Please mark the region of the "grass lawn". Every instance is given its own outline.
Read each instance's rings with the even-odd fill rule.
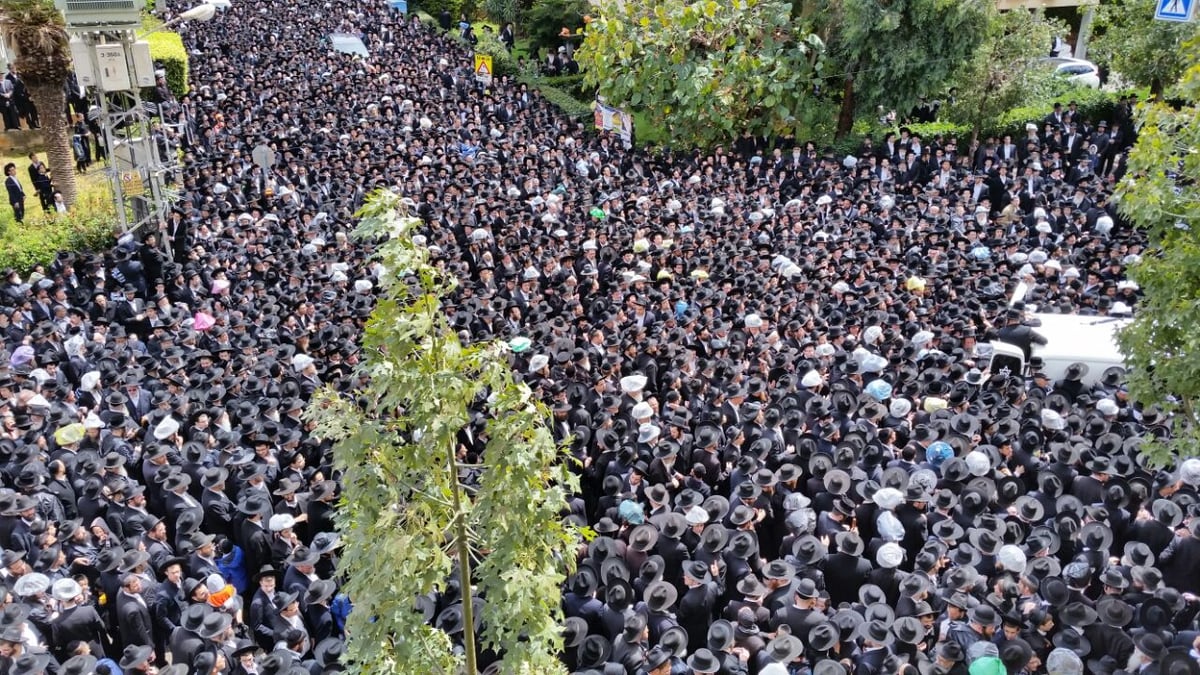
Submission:
[[[18,176],[26,190],[26,211],[24,223],[17,224],[8,203],[0,205],[0,268],[12,267],[25,274],[36,265],[49,263],[60,250],[92,250],[111,243],[114,232],[115,215],[111,189],[102,164],[94,164],[86,174],[76,174],[78,193],[76,203],[67,215],[43,212],[38,197],[33,191],[28,178],[29,161],[24,154],[0,154],[0,166],[11,161],[18,166]]]
[[[0,167],[12,161],[17,167],[17,175],[26,191],[26,209],[25,226],[40,225],[55,218],[51,215],[43,214],[37,195],[33,190],[28,175],[28,167],[30,163],[25,153],[0,154]],[[111,199],[111,191],[109,181],[104,173],[105,165],[101,163],[94,163],[86,174],[75,174],[81,202],[85,201],[84,196],[94,198],[101,195],[107,199]],[[0,206],[0,234],[0,242],[4,241],[11,228],[16,225],[11,208],[6,203]],[[47,158],[44,152],[38,152],[44,162]]]

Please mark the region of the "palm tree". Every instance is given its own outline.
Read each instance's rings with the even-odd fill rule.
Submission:
[[[38,112],[49,164],[55,187],[61,193],[69,206],[74,203],[77,192],[74,170],[74,159],[66,110],[65,83],[72,69],[69,41],[62,15],[51,0],[4,0],[0,5],[0,37],[9,47],[13,57],[14,70],[24,83]]]

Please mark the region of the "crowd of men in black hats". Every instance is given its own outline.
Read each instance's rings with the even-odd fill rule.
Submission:
[[[301,411],[318,386],[359,387],[357,339],[374,303],[373,246],[348,240],[355,210],[372,190],[388,186],[411,198],[433,260],[462,283],[446,308],[464,341],[507,340],[520,376],[553,406],[552,430],[576,458],[583,488],[566,516],[594,530],[563,590],[565,664],[576,673],[771,675],[1197,673],[1200,459],[1155,469],[1138,448],[1145,437],[1169,438],[1173,420],[1130,402],[1118,367],[1084,387],[1084,363],[1053,382],[1042,371],[988,373],[975,347],[997,337],[1032,343],[1024,310],[1115,316],[1133,311],[1139,291],[1123,274],[1144,248],[1142,237],[1115,214],[1110,199],[1123,154],[1103,163],[1058,141],[1086,129],[1091,146],[1113,121],[1050,116],[1017,144],[1006,138],[969,148],[903,133],[843,159],[780,139],[778,150],[746,137],[730,151],[641,153],[562,115],[530,88],[502,76],[486,88],[473,80],[470,56],[457,42],[373,0],[277,3],[244,0],[207,25],[183,25],[195,90],[168,110],[185,153],[181,202],[159,233],[122,239],[104,255],[62,253],[53,265],[0,279],[0,472],[0,673],[335,673],[352,600],[340,592],[333,515],[339,489],[327,446],[311,438]],[[414,601],[428,620],[462,643],[464,590],[449,582],[444,592]],[[332,31],[362,36],[370,57],[332,53],[324,39]],[[481,423],[460,434],[468,456],[480,460],[485,441]],[[269,170],[250,161],[260,144],[275,151]],[[503,655],[487,654],[483,664],[499,672]],[[1024,304],[1007,300],[1019,283]]]

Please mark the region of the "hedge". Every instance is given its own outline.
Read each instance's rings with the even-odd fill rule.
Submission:
[[[152,59],[157,63],[161,63],[166,71],[166,78],[168,86],[177,98],[182,98],[188,91],[188,78],[189,74],[188,55],[179,34],[171,31],[160,30],[146,36]]]
[[[475,34],[478,39],[474,48],[476,52],[492,56],[493,76],[515,76],[519,69],[516,61],[510,53],[499,40],[496,34],[482,31]]]
[[[22,225],[4,228],[0,233],[0,269],[13,268],[25,274],[39,264],[49,265],[60,251],[97,251],[112,246],[115,241],[115,221],[111,196],[100,189],[81,193],[70,213],[63,216],[30,218]]]
[[[547,101],[557,107],[569,117],[576,119],[585,119],[593,116],[593,100],[583,101],[576,98],[570,93],[562,88],[552,85],[549,81],[560,78],[545,78],[534,75],[525,74],[518,77],[518,81],[527,85],[530,90],[538,90]]]

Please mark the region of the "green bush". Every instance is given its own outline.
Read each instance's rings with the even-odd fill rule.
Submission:
[[[1023,137],[1025,133],[1025,124],[1032,122],[1038,124],[1040,130],[1042,120],[1052,112],[1054,102],[1060,102],[1065,106],[1072,101],[1076,102],[1082,117],[1094,124],[1102,120],[1111,122],[1114,118],[1117,105],[1121,97],[1130,93],[1136,93],[1141,101],[1149,94],[1147,89],[1117,92],[1111,92],[1083,87],[1076,87],[1066,89],[1053,96],[1010,110],[1001,117],[995,127],[983,130],[982,137],[1011,135],[1015,138]]]
[[[569,93],[556,87],[544,85],[541,80],[535,78],[525,82],[532,89],[537,89],[548,102],[556,106],[566,115],[574,119],[583,119],[593,117],[593,101],[582,101],[575,98]]]
[[[444,9],[448,9],[453,21],[452,31],[456,31],[460,16],[464,13],[469,17],[475,17],[477,13],[477,5],[476,0],[420,0],[417,5],[421,11],[436,19]],[[438,25],[435,20],[434,25]]]
[[[492,56],[494,75],[499,76],[515,76],[518,72],[518,63],[499,40],[496,34],[486,31],[481,31],[477,33],[478,41],[474,48],[476,52]]]
[[[111,246],[115,240],[113,204],[102,190],[93,190],[81,194],[71,212],[62,216],[29,218],[21,225],[6,227],[0,234],[0,268],[13,268],[25,273],[37,265],[51,263],[60,251],[93,251]]]
[[[918,123],[906,125],[912,134],[918,134],[924,139],[928,140],[940,135],[945,138],[953,138],[960,143],[965,138],[969,138],[971,131],[971,126],[947,121],[937,121],[928,123]]]
[[[437,19],[429,14],[429,13],[422,10],[416,10],[414,13],[425,26],[434,30],[439,30],[440,28]]]
[[[187,52],[179,34],[171,31],[160,30],[146,36],[152,59],[157,63],[161,63],[166,71],[166,80],[169,87],[177,98],[183,97],[188,91],[189,64]]]
[[[538,80],[539,85],[552,87],[567,92],[575,98],[582,101],[590,101],[594,99],[596,94],[595,89],[588,87],[584,84],[584,77],[581,73],[574,75],[567,75],[548,77],[540,77]]]

